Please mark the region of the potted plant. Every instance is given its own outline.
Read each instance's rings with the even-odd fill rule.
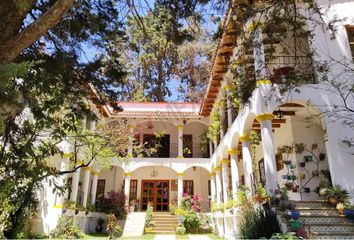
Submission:
[[[304,161],[302,162],[300,162],[299,165],[300,167],[304,168],[306,164],[306,162]]]
[[[302,153],[305,149],[305,145],[302,143],[298,143],[300,144],[294,144],[295,152],[296,153]]]
[[[298,229],[302,227],[302,223],[300,221],[296,220],[289,220],[290,226],[292,230],[292,231],[296,231]]]
[[[319,153],[319,159],[320,161],[324,161],[326,156],[325,153]]]
[[[97,224],[95,228],[95,230],[98,234],[99,233],[103,231],[103,227],[104,223],[105,222],[103,218],[98,218]]]
[[[310,192],[310,188],[308,187],[304,187],[304,191],[305,193],[309,193]]]
[[[312,150],[314,150],[318,148],[318,144],[317,143],[313,143],[311,147]]]
[[[318,177],[319,175],[319,171],[316,170],[312,171],[313,178],[314,177]]]
[[[304,173],[300,173],[299,176],[300,181],[301,180],[305,179],[305,174]]]
[[[327,199],[330,204],[334,206],[336,206],[338,202],[340,202],[344,203],[348,198],[348,192],[344,189],[338,185],[336,185],[332,187],[327,187],[326,190]]]

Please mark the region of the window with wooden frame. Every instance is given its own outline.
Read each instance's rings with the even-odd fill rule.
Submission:
[[[129,200],[137,200],[137,192],[138,180],[134,179],[132,180],[130,180],[130,189]]]
[[[190,195],[194,195],[194,189],[193,180],[183,180],[183,193],[186,193]]]
[[[208,180],[208,196],[211,196],[211,180]]]
[[[347,25],[346,28],[348,39],[349,44],[351,52],[352,60],[354,63],[354,25]]]
[[[278,171],[279,171],[283,169],[284,169],[284,164],[283,160],[282,153],[278,153],[275,155],[276,161],[277,172]]]
[[[105,194],[105,179],[98,179],[97,184],[96,199],[100,199],[104,198]]]

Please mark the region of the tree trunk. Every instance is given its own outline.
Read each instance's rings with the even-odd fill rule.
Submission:
[[[63,16],[70,8],[74,2],[74,0],[57,0],[49,9],[49,10],[36,20],[27,27],[21,31],[17,30],[13,36],[9,37],[6,41],[0,42],[0,64],[6,64],[10,63],[25,49],[29,47],[37,40],[43,35],[51,28],[57,25]],[[1,4],[0,7],[4,7]]]

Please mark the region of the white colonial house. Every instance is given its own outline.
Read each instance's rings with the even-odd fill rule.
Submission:
[[[127,153],[133,157],[128,162],[123,164],[117,161],[107,170],[85,168],[67,177],[72,183],[69,200],[81,202],[85,207],[89,201],[94,205],[97,198],[104,196],[107,192],[123,190],[127,197],[127,207],[132,200],[137,201],[139,211],[146,210],[148,202],[152,203],[155,211],[169,211],[169,203],[180,199],[183,193],[197,194],[202,197],[204,210],[209,211],[211,202],[221,203],[235,197],[239,187],[245,184],[254,194],[256,182],[263,182],[270,193],[282,187],[291,179],[290,197],[295,200],[316,200],[320,197],[316,192],[321,182],[330,182],[349,190],[354,188],[354,160],[351,150],[344,140],[354,138],[353,129],[347,127],[340,118],[327,114],[337,104],[343,104],[342,99],[326,85],[316,83],[316,72],[311,66],[312,61],[306,56],[302,57],[297,54],[284,55],[284,45],[277,46],[276,58],[273,63],[263,67],[265,51],[268,43],[262,39],[257,39],[261,44],[256,47],[252,65],[255,69],[257,83],[250,95],[249,102],[240,109],[233,109],[231,94],[234,76],[230,70],[229,65],[239,52],[238,46],[243,46],[232,26],[231,22],[235,13],[229,11],[224,22],[225,31],[214,54],[214,60],[205,96],[200,103],[173,103],[151,102],[143,103],[121,102],[122,112],[114,113],[108,107],[104,107],[106,122],[112,126],[118,120],[126,122],[131,134]],[[343,72],[343,61],[353,68],[354,46],[354,1],[337,0],[339,1],[317,1],[323,6],[331,5],[330,11],[326,12],[324,21],[330,21],[331,17],[337,16],[345,20],[338,23],[337,37],[332,39],[329,32],[318,26],[307,26],[315,34],[313,40],[299,39],[304,43],[302,47],[315,52],[314,59],[322,61],[335,62],[329,70],[328,77],[354,83],[353,74]],[[301,86],[299,90],[281,95],[278,90],[286,71],[294,67],[299,67],[299,63],[301,68],[308,68],[308,72],[314,79],[310,82]],[[54,228],[56,223],[55,217],[59,216],[62,211],[60,203],[48,190],[42,200],[42,213],[43,231],[48,232]],[[201,138],[212,122],[211,112],[220,112],[221,124],[220,135],[201,150]],[[151,146],[157,142],[154,132],[164,132],[159,150],[152,155],[144,157],[135,157],[133,153],[133,142],[146,143]],[[218,214],[214,216],[220,235],[230,236],[234,233],[236,226],[234,215]],[[259,134],[260,140],[259,145],[252,145],[251,130]],[[237,67],[241,70],[250,63],[239,62]],[[295,151],[288,152],[283,150],[288,146],[295,146]],[[353,99],[348,99],[349,106],[353,107]],[[217,104],[224,100],[226,104]]]

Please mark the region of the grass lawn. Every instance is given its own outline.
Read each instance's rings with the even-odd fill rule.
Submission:
[[[143,236],[139,237],[122,238],[118,238],[118,240],[134,240],[138,239],[145,240],[153,240],[156,235],[154,234],[144,234]],[[190,238],[187,236],[191,235],[195,235],[193,234],[187,234],[185,235],[176,235],[176,240],[187,240]],[[218,237],[213,234],[203,234],[203,236],[208,236],[210,239],[215,240],[219,240],[224,239]]]
[[[153,240],[156,235],[154,234],[145,234],[142,236],[138,237],[134,237],[118,238],[118,240],[138,240],[136,239],[143,240]],[[103,233],[92,233],[90,234],[84,234],[84,239],[108,239],[108,238],[107,234]],[[176,235],[176,240],[187,240],[190,238],[187,236],[191,235],[195,235],[193,234],[187,234],[185,235]],[[210,239],[215,240],[219,240],[224,239],[218,237],[213,234],[203,234],[203,236],[208,236]]]

